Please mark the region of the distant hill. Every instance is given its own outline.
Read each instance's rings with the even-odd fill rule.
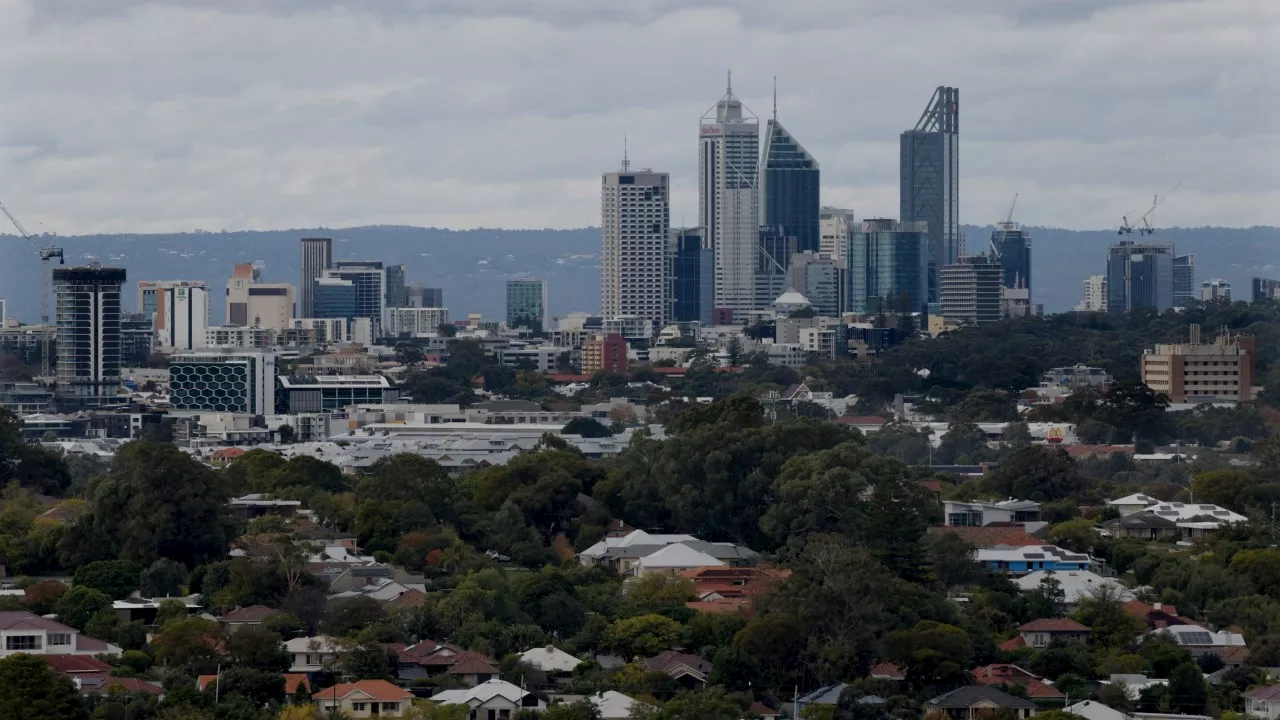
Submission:
[[[379,259],[389,263],[405,263],[409,281],[444,289],[445,304],[456,318],[475,311],[496,319],[504,313],[504,279],[523,273],[547,279],[552,315],[579,310],[596,311],[599,307],[599,228],[530,230],[456,230],[395,226],[375,226],[338,229],[323,228],[265,231],[71,236],[59,238],[70,264],[96,258],[105,265],[126,267],[130,281],[172,279],[206,280],[219,299],[234,262],[262,261],[266,280],[297,282],[299,267],[298,238],[306,236],[334,237],[336,259]],[[1247,299],[1252,276],[1280,276],[1280,227],[1246,228],[1178,228],[1161,231],[1157,238],[1172,240],[1178,253],[1197,254],[1197,280],[1218,276],[1231,282],[1237,298]],[[1106,245],[1116,239],[1115,231],[1078,231],[1033,227],[1033,295],[1050,312],[1067,310],[1079,301],[1084,277],[1103,272]],[[9,299],[9,315],[33,322],[39,318],[39,262],[16,235],[0,236],[6,259],[0,268],[0,298]],[[991,228],[965,227],[969,251],[985,250]],[[221,302],[215,302],[212,321],[222,322],[224,309]],[[126,291],[125,307],[133,309],[136,295],[132,289]]]

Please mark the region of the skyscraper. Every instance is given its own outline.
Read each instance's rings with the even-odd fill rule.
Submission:
[[[540,331],[551,331],[548,312],[546,281],[533,279],[508,279],[506,285],[506,323],[509,328],[523,327]]]
[[[850,235],[857,230],[853,210],[830,207],[821,207],[819,217],[820,238],[819,243],[819,252],[835,260],[843,267],[847,265],[846,256]]]
[[[385,302],[387,308],[410,307],[408,288],[406,283],[405,266],[401,264],[386,266],[385,279],[386,284],[385,291]]]
[[[929,302],[938,302],[938,274],[941,268],[957,261],[961,253],[958,192],[959,131],[958,126],[958,89],[939,86],[914,128],[902,133],[900,140],[900,218],[902,222],[926,221],[929,244]]]
[[[313,280],[313,310],[315,319],[324,319],[341,318],[349,321],[357,317],[357,291],[354,282],[343,278],[326,276]]]
[[[776,299],[788,289],[789,273],[792,257],[797,253],[797,238],[781,226],[760,226],[759,231],[754,284],[754,309],[770,308]]]
[[[1031,234],[1015,222],[999,222],[992,233],[988,253],[991,258],[1002,265],[1004,274],[1003,283],[1005,288],[1031,289]]]
[[[669,227],[669,175],[646,169],[632,172],[624,159],[622,171],[605,173],[602,177],[602,237],[601,286],[603,315],[607,319],[625,316],[643,317],[653,324],[664,324],[666,312],[666,257]]]
[[[57,393],[64,408],[90,407],[116,404],[121,380],[121,287],[126,279],[125,269],[90,267],[54,268],[52,278],[56,300],[57,346]]]
[[[711,326],[714,295],[714,252],[709,245],[703,228],[685,228],[673,232],[669,254],[669,306],[668,320],[672,322],[699,322]]]
[[[226,324],[244,327],[257,327],[283,330],[291,326],[291,321],[294,316],[294,287],[288,283],[262,283],[260,267],[247,263],[236,263],[227,284],[226,297]]]
[[[381,261],[364,261],[346,260],[337,262],[323,273],[323,277],[338,278],[350,281],[353,285],[356,293],[355,308],[355,317],[369,319],[373,329],[374,338],[378,337],[383,320],[383,312],[386,307],[387,273]]]
[[[1172,301],[1174,307],[1185,307],[1197,297],[1195,278],[1195,254],[1188,254],[1173,257],[1173,278]]]
[[[790,279],[789,286],[804,295],[818,315],[828,317],[839,317],[846,304],[847,269],[832,258],[813,252],[804,252],[793,255],[788,273]]]
[[[1139,308],[1149,308],[1161,312],[1173,308],[1174,249],[1172,244],[1163,242],[1135,242],[1126,240],[1109,246],[1106,279],[1107,309],[1112,312],[1123,312]]]
[[[1226,280],[1219,278],[1213,278],[1202,283],[1199,298],[1202,302],[1208,302],[1218,300],[1231,301],[1231,284]]]
[[[778,121],[775,98],[774,116],[767,122],[759,185],[760,225],[786,228],[786,232],[797,239],[797,252],[817,252],[820,248],[820,235],[819,164]]]
[[[166,283],[158,290],[154,323],[155,334],[160,346],[164,349],[189,350],[206,347],[206,333],[209,323],[209,293],[203,281]]]
[[[730,83],[724,96],[701,118],[699,160],[699,225],[705,228],[715,253],[715,307],[744,312],[755,309],[754,283],[759,243],[759,228],[756,187],[759,152],[759,120],[733,94]]]
[[[1280,280],[1256,277],[1252,279],[1252,302],[1262,302],[1268,300],[1280,298]]]
[[[920,312],[927,304],[929,246],[924,222],[902,223],[887,219],[871,219],[860,222],[849,240],[848,261],[849,295],[847,304],[852,312],[868,314],[883,312]]]
[[[1077,311],[1086,312],[1106,312],[1108,308],[1107,277],[1103,275],[1092,275],[1083,282],[1083,295],[1082,302],[1073,309]]]
[[[942,317],[974,325],[998,322],[1004,315],[1003,293],[1005,274],[999,261],[984,255],[961,258],[959,263],[945,266],[940,273],[939,292]]]
[[[322,276],[332,263],[332,238],[302,238],[301,243],[301,266],[297,316],[307,318],[314,317],[313,294],[313,280]]]

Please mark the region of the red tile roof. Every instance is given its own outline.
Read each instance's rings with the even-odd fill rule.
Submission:
[[[1028,698],[1039,699],[1055,699],[1065,697],[1061,692],[1032,673],[1018,666],[1010,664],[994,664],[977,668],[973,672],[975,682],[989,686],[1012,685],[1021,685],[1026,689]]]
[[[388,609],[395,609],[412,608],[422,606],[426,601],[426,595],[423,591],[416,589],[410,589],[385,604]]]
[[[780,717],[779,711],[772,709],[758,701],[754,701],[748,709],[748,713],[753,713],[764,718],[775,718]]]
[[[905,672],[898,664],[887,662],[881,662],[872,665],[869,670],[869,675],[876,678],[891,679],[898,680],[905,679]]]
[[[216,460],[228,460],[240,457],[247,453],[242,449],[234,447],[230,447],[228,448],[223,448],[216,451],[211,455],[211,459]]]
[[[686,607],[700,613],[720,614],[739,613],[748,614],[751,604],[747,598],[726,598],[728,599],[693,601],[686,602]]]
[[[1271,685],[1258,687],[1248,691],[1244,694],[1246,698],[1257,700],[1272,701],[1280,701],[1280,683]]]
[[[391,702],[408,700],[413,697],[411,693],[384,680],[362,680],[354,683],[343,683],[313,693],[313,699],[320,700],[344,699],[354,693],[360,693],[372,700],[383,702]]]
[[[305,673],[282,673],[285,680],[285,693],[293,695],[301,686],[310,692],[310,683]],[[203,691],[219,677],[215,674],[199,675],[197,679],[197,686],[199,690]]]
[[[1069,618],[1044,618],[1031,621],[1019,627],[1019,631],[1027,632],[1072,633],[1085,633],[1090,632],[1090,628]]]
[[[86,655],[77,655],[57,654],[55,655],[39,655],[54,671],[65,674],[92,673],[108,673],[112,670],[112,666],[92,656]]]
[[[927,530],[931,534],[944,534],[948,533],[956,535],[961,539],[979,549],[989,548],[1001,545],[1006,545],[1016,547],[1024,547],[1028,545],[1040,545],[1044,542],[1026,533],[1024,526],[996,526],[976,527],[946,526],[932,527]]]
[[[1019,635],[998,644],[998,649],[1002,651],[1012,651],[1026,646],[1025,640]]]
[[[446,674],[463,675],[481,674],[496,675],[499,671],[494,660],[479,653],[468,651],[454,657],[454,662],[450,664]]]
[[[235,609],[217,618],[224,623],[259,623],[272,616],[282,612],[259,604]]]
[[[1248,661],[1250,651],[1247,646],[1229,646],[1222,649],[1218,654],[1219,658],[1227,665],[1241,665]]]
[[[105,692],[113,688],[119,689],[129,693],[146,693],[156,695],[163,694],[163,689],[160,685],[137,678],[129,678],[107,677],[100,691]]]

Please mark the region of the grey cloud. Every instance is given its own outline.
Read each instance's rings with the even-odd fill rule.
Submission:
[[[836,0],[602,3],[595,0],[254,1],[10,0],[13,22],[0,26],[0,72],[6,77],[6,102],[0,105],[0,198],[64,232],[402,223],[449,226],[581,226],[598,222],[598,173],[616,166],[626,133],[633,161],[673,173],[674,221],[695,216],[696,119],[722,93],[725,68],[733,67],[735,91],[762,117],[770,111],[771,78],[778,75],[780,118],[823,164],[825,200],[875,215],[896,214],[897,135],[915,120],[936,84],[962,88],[962,221],[982,222],[1002,215],[1016,190],[1028,222],[1075,227],[1103,227],[1179,180],[1185,184],[1163,215],[1170,223],[1243,225],[1273,221],[1280,190],[1276,161],[1278,5],[1271,0]]]

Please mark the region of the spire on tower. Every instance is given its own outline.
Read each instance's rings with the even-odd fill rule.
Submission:
[[[776,74],[773,78],[773,119],[776,124],[777,118],[777,89]]]
[[[727,71],[727,82],[726,95],[732,95],[731,72],[731,67]]]
[[[624,150],[621,170],[625,173],[630,171],[630,166],[627,145],[627,136],[624,132]]]

